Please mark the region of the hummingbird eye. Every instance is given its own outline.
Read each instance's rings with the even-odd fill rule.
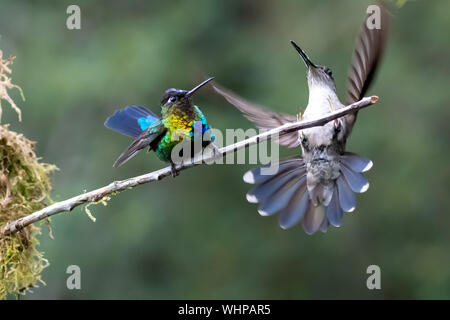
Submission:
[[[169,99],[169,102],[173,103],[176,102],[177,98],[175,96],[171,96]]]
[[[326,68],[325,72],[326,72],[328,76],[332,77],[332,72],[330,68]]]

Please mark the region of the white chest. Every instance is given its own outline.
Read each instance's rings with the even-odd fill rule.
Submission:
[[[339,100],[335,91],[330,88],[321,86],[310,87],[309,99],[307,107],[303,115],[303,120],[313,120],[319,118],[328,113],[344,107],[344,106]],[[306,129],[300,132],[307,138],[310,145],[316,146],[325,145],[329,145],[332,141],[335,130],[335,125],[333,120],[323,126]],[[344,122],[340,120],[342,126]]]

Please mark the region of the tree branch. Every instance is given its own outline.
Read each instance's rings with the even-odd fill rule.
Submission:
[[[135,177],[130,178],[120,181],[115,181],[106,186],[71,198],[51,205],[15,221],[8,223],[0,229],[0,236],[6,236],[21,230],[29,225],[47,218],[58,213],[71,211],[74,208],[83,204],[97,202],[103,199],[104,197],[117,192],[143,184],[163,179],[171,174],[171,167],[169,166],[162,169]],[[336,119],[354,111],[367,107],[377,102],[378,96],[372,96],[370,97],[365,97],[359,101],[340,109],[330,113],[323,117],[312,121],[304,121],[292,123],[287,123],[279,127],[264,132],[236,143],[219,149],[219,155],[215,154],[203,157],[203,161],[207,162],[244,148],[254,145],[269,139],[275,135],[282,135],[308,128],[323,125],[332,120]],[[177,165],[175,170],[180,171],[201,164],[194,160]]]

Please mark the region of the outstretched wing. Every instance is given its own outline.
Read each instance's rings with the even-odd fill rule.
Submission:
[[[367,20],[371,21],[372,17],[369,14],[364,21],[362,28],[357,40],[348,76],[348,82],[347,100],[348,104],[354,103],[362,98],[366,93],[373,80],[376,71],[383,54],[387,38],[390,20],[388,11],[379,3],[380,13],[380,28],[369,29],[367,26]],[[346,134],[348,136],[356,120],[357,112],[345,116],[348,130]]]
[[[159,117],[151,111],[145,107],[141,106],[134,106],[127,106],[126,108],[118,110],[105,121],[104,125],[108,128],[128,136],[135,138],[137,138],[142,132],[146,128],[145,123],[147,126],[156,121],[159,120]]]
[[[146,130],[141,133],[123,153],[118,157],[113,166],[114,167],[118,167],[125,163],[137,154],[141,150],[148,146],[163,135],[164,135],[167,129],[160,120],[158,120],[150,125]]]
[[[270,111],[263,107],[249,102],[229,90],[217,85],[213,85],[214,90],[221,95],[231,104],[241,111],[245,117],[256,125],[256,127],[263,129],[270,129],[278,127],[286,123],[292,122],[296,122],[297,120],[296,116],[287,115]],[[279,137],[279,144],[292,148],[299,145],[298,136],[298,132],[294,132]]]

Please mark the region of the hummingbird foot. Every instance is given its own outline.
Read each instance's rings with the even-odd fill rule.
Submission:
[[[171,169],[172,177],[174,178],[179,175],[179,171],[177,170],[176,169],[176,164],[172,162],[171,163]]]
[[[212,155],[214,158],[219,156],[222,155],[222,154],[219,148],[213,143],[210,144],[212,148]]]
[[[300,112],[296,115],[297,121],[297,122],[301,122],[303,120],[303,116],[301,112]],[[304,135],[303,131],[300,131],[299,136],[300,136],[300,140],[303,140],[304,139]]]
[[[337,109],[335,109],[333,104],[330,98],[328,98],[330,112],[333,112]],[[340,124],[339,119],[334,119],[335,130],[336,129],[338,129]]]
[[[218,158],[222,156],[222,153],[218,147],[212,142],[207,146],[205,147],[201,156],[200,162],[209,163],[207,162]]]

